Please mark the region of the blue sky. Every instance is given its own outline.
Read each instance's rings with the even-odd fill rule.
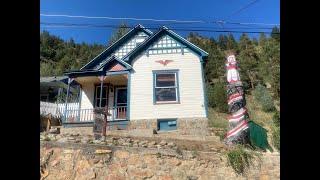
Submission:
[[[232,14],[254,0],[196,0],[192,1],[184,0],[96,0],[40,0],[40,13],[47,14],[61,14],[87,16],[129,17],[140,18],[166,19],[189,20],[202,20],[206,21],[225,20],[231,22],[256,23],[280,24],[280,4],[279,0],[259,0],[247,8],[233,15]],[[114,30],[111,28],[85,27],[60,27],[44,25],[40,25],[40,31],[45,30],[66,40],[72,38],[77,42],[96,43],[105,45]],[[165,24],[157,22],[145,21],[126,21],[128,24],[133,26],[139,23],[147,27],[156,27],[164,25],[170,28],[177,28],[200,29],[209,28],[213,30],[220,30],[234,28],[238,28],[232,30],[249,31],[272,31],[269,29],[250,29],[261,26],[243,25],[235,25],[225,24],[223,27],[216,24],[201,23],[185,24]],[[85,24],[112,25],[117,25],[122,21],[116,20],[71,18],[61,17],[46,17],[40,16],[40,21],[47,23],[62,23]],[[214,38],[221,34],[220,32],[197,32],[201,35]],[[191,32],[189,31],[174,31],[185,37]],[[233,33],[237,39],[242,34]],[[248,34],[253,37],[258,37],[258,34]],[[272,28],[272,26],[263,26],[263,28]],[[240,27],[245,29],[239,29]]]

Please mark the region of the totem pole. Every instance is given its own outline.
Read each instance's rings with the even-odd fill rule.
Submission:
[[[228,131],[224,140],[227,145],[238,144],[244,144],[249,143],[249,127],[248,120],[249,122],[249,117],[246,107],[245,109],[246,103],[245,96],[242,83],[240,80],[236,59],[234,53],[230,52],[227,52],[227,60],[226,64],[228,85],[227,86],[228,106],[228,110],[230,114],[228,117],[229,124]]]

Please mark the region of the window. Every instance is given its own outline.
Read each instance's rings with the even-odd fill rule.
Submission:
[[[178,75],[177,71],[154,71],[154,102],[157,103],[166,103],[177,102],[179,101],[178,92]]]
[[[158,130],[161,131],[167,131],[176,130],[177,128],[177,119],[158,119],[157,122],[158,120],[157,127],[158,125]]]
[[[106,105],[107,100],[106,95],[106,85],[103,85],[102,92],[102,98],[100,99],[101,85],[96,85],[95,88],[95,107],[100,107],[100,102],[101,100],[101,107],[105,107]]]

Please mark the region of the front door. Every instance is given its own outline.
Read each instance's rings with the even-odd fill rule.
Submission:
[[[116,119],[126,119],[127,100],[127,88],[125,87],[121,88],[116,88],[115,105],[115,114]]]

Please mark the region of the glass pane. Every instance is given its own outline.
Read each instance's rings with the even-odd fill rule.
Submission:
[[[101,86],[96,86],[96,97],[99,98],[100,98],[100,94]],[[102,98],[106,98],[106,86],[103,86],[102,93]]]
[[[105,107],[106,105],[106,99],[102,99],[101,106],[101,107]]]
[[[174,101],[178,100],[176,98],[176,88],[157,88],[155,89],[156,97],[156,101]]]
[[[117,104],[119,105],[123,105],[123,103],[127,103],[127,89],[118,89],[117,92]]]
[[[175,86],[175,74],[171,73],[173,74],[156,74],[156,87],[164,87]]]

